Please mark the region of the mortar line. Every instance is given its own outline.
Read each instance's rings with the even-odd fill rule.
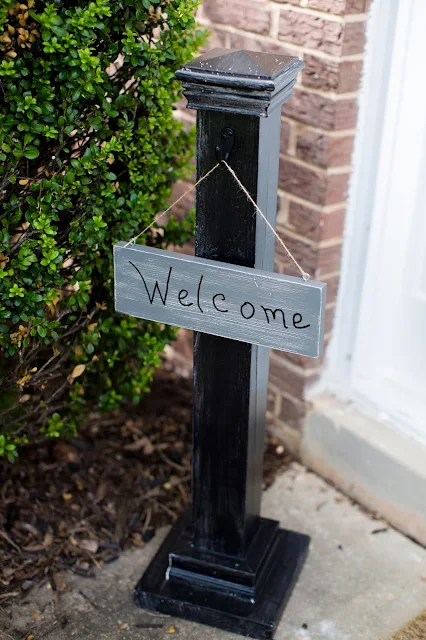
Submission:
[[[338,56],[309,48],[301,44],[291,43],[279,39],[277,40],[272,38],[268,35],[246,31],[230,25],[216,22],[208,18],[198,18],[199,23],[206,27],[216,28],[241,37],[262,40],[276,46],[280,46],[286,49],[290,52],[293,51],[294,55],[301,55],[305,54],[329,61],[339,63],[347,61],[364,61],[364,53]]]

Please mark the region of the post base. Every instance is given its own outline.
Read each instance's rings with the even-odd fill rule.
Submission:
[[[307,555],[310,540],[308,536],[291,531],[278,529],[278,522],[260,519],[259,535],[255,537],[245,559],[198,551],[191,547],[191,516],[186,512],[174,526],[134,590],[135,603],[144,608],[206,624],[249,637],[261,639],[272,638],[282,613],[287,603]]]

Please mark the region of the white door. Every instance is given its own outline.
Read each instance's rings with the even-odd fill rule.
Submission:
[[[347,242],[359,247],[360,238],[368,246],[358,266],[355,254],[348,261],[359,272],[344,278],[339,303],[342,308],[351,294],[350,287],[359,287],[358,306],[351,309],[351,348],[346,349],[347,384],[351,391],[350,395],[391,426],[419,440],[426,442],[426,84],[423,66],[426,55],[426,0],[399,0],[399,2],[376,0],[375,12],[393,10],[395,14],[393,37],[387,47],[390,63],[386,97],[376,100],[376,109],[382,109],[383,126],[379,148],[374,148],[365,138],[358,150],[357,163],[375,158],[377,173],[370,198],[364,198],[364,205],[372,210],[363,213],[364,221],[369,220],[369,230],[357,227],[356,219],[352,220],[351,232],[353,237],[359,232],[358,241],[348,238]],[[338,316],[337,334],[343,335],[348,332],[343,325],[349,314],[342,311]],[[364,108],[363,121],[367,127],[369,113]],[[357,190],[364,188],[359,179],[354,186]],[[335,343],[334,358],[339,347]],[[352,210],[352,218],[358,213]]]

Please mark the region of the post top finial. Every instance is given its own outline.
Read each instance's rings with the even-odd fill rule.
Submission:
[[[233,50],[216,48],[195,59],[176,72],[176,77],[183,81],[184,93],[188,100],[188,108],[197,108],[264,116],[285,102],[291,95],[291,91],[297,79],[297,75],[304,65],[297,57],[286,56],[243,50]]]

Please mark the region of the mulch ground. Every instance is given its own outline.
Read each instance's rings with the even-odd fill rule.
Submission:
[[[391,640],[425,640],[426,636],[426,609],[424,612],[405,626],[398,632],[392,636]]]
[[[78,438],[69,442],[52,441],[44,445],[25,449],[15,464],[0,463],[0,605],[6,605],[42,581],[49,581],[53,589],[61,590],[61,580],[58,574],[65,569],[84,576],[91,576],[95,568],[116,560],[122,551],[133,546],[143,546],[153,537],[158,527],[173,523],[190,501],[192,388],[190,381],[163,370],[157,376],[152,391],[138,408],[133,407],[102,417],[96,414],[90,415]],[[264,471],[264,488],[271,484],[277,472],[289,464],[291,458],[276,439],[268,435],[266,443]]]

